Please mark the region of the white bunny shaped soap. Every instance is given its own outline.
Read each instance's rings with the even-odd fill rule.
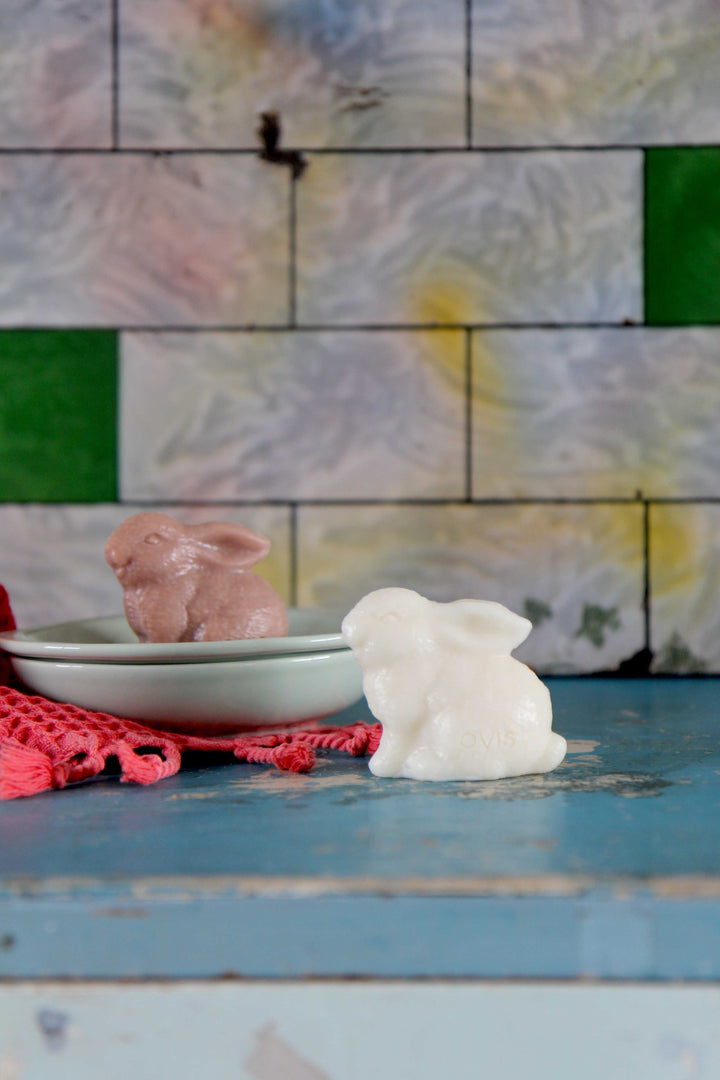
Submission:
[[[369,763],[374,775],[436,781],[496,779],[550,771],[559,765],[566,754],[566,740],[551,730],[552,710],[549,692],[537,675],[509,654],[528,636],[533,624],[500,604],[481,600],[460,600],[448,603],[436,603],[407,588],[385,588],[367,594],[344,618],[341,632],[363,670],[365,695],[371,711],[383,727],[379,746]]]

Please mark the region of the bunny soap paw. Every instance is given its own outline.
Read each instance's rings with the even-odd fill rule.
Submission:
[[[405,588],[385,588],[366,594],[343,620],[342,634],[362,668],[364,692],[370,709],[383,728],[379,747],[369,763],[374,775],[439,781],[496,779],[550,771],[560,764],[566,753],[566,740],[552,731],[552,708],[548,689],[528,667],[510,655],[525,640],[533,625],[497,602],[472,600],[437,603]]]
[[[282,600],[268,582],[252,571],[252,567],[269,553],[270,540],[239,525],[217,522],[185,525],[165,513],[143,512],[129,517],[110,535],[105,548],[105,557],[122,587],[125,613],[129,624],[141,642],[211,641],[284,636],[288,633],[287,612]]]

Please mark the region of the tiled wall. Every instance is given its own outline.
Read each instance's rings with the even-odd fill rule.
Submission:
[[[23,626],[120,610],[120,592],[101,550],[114,525],[140,507],[162,507],[190,521],[225,517],[269,534],[274,550],[262,569],[291,603],[349,605],[370,588],[402,583],[436,598],[487,596],[528,614],[537,627],[521,654],[544,672],[609,670],[637,656],[635,670],[666,672],[720,671],[720,8],[714,0],[225,0],[2,0],[0,24],[0,572]],[[287,163],[262,160],[257,128],[267,110],[280,114],[283,147],[301,152]]]

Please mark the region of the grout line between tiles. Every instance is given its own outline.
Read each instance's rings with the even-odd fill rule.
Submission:
[[[123,443],[124,437],[122,419],[124,412],[123,372],[123,352],[124,342],[121,334],[116,332],[115,337],[115,484],[116,502],[120,503],[123,486],[122,470],[123,460]]]
[[[610,330],[623,332],[640,330],[661,333],[678,329],[720,329],[718,324],[690,324],[646,327],[639,323],[593,321],[589,322],[552,322],[418,323],[355,323],[339,324],[306,322],[295,324],[179,324],[149,325],[139,324],[120,326],[112,324],[8,324],[0,327],[0,333],[24,331],[35,332],[86,331],[90,332],[109,331],[128,334],[201,333],[292,333],[403,332],[492,331],[559,331]]]
[[[211,499],[202,499],[182,497],[156,498],[144,498],[128,495],[119,500],[121,504],[140,506],[170,506],[174,505],[201,506],[208,505],[287,507],[293,508],[332,506],[464,506],[469,505],[482,507],[524,505],[611,506],[638,506],[637,494],[625,496],[519,496],[475,497],[468,501],[464,496],[448,497],[413,497],[299,498],[286,497],[266,498],[234,498],[230,496]],[[720,505],[720,496],[702,497],[654,498],[643,499],[643,505],[711,504]],[[63,505],[101,505],[102,503],[73,502],[66,500],[57,500]],[[15,500],[15,505],[24,505]],[[10,499],[5,505],[14,503]]]
[[[472,75],[472,0],[465,0],[465,23],[464,27],[465,37],[465,150],[472,150],[473,118]]]
[[[111,9],[111,145],[114,152],[119,152],[120,134],[120,110],[119,97],[120,93],[119,66],[119,0],[112,0]]]
[[[648,265],[647,238],[649,234],[648,223],[648,211],[647,198],[648,184],[647,180],[648,168],[648,156],[646,150],[643,154],[641,175],[640,210],[640,261],[639,271],[641,286],[642,321],[647,326],[647,269]]]
[[[465,354],[464,358],[465,368],[465,493],[467,503],[472,502],[473,482],[473,421],[472,398],[473,386],[472,373],[472,331],[465,329]]]
[[[636,152],[645,150],[645,144],[569,144],[547,143],[534,145],[521,144],[515,145],[488,144],[435,146],[359,147],[336,147],[300,148],[300,153],[307,154],[329,155],[336,154],[382,155],[403,154],[420,155],[424,154],[435,155],[447,153],[456,155],[479,154],[514,154],[563,153]],[[672,149],[678,148],[673,144]]]
[[[289,328],[293,330],[297,329],[297,178],[290,173],[289,206],[289,247],[288,280],[288,296]]]
[[[643,499],[643,590],[643,604],[645,647],[650,653],[651,649],[651,596],[650,573],[650,539],[649,512],[650,504],[647,499]]]
[[[636,153],[646,151],[646,144],[586,144],[568,145],[551,143],[534,145],[499,145],[485,144],[473,145],[370,147],[295,147],[296,152],[303,155],[356,155],[360,156],[419,155],[432,155],[531,154],[554,153],[562,154],[619,152]],[[105,154],[114,151],[125,154],[160,155],[186,155],[225,156],[229,155],[258,156],[258,147],[244,146],[232,147],[222,146],[192,147],[194,146],[156,145],[131,145],[115,146],[109,151],[107,147],[91,146],[0,146],[0,155],[64,155]],[[119,31],[117,22],[113,20],[113,82],[119,73]],[[670,146],[650,147],[654,149],[701,149],[709,147],[693,144],[684,147],[674,144]]]
[[[289,578],[290,606],[296,607],[298,603],[298,503],[291,503],[289,509]]]

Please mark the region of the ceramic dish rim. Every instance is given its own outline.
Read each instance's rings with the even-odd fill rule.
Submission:
[[[85,642],[38,639],[35,635],[74,628],[99,626],[114,621],[126,627],[124,615],[113,615],[70,620],[29,629],[0,632],[0,648],[12,656],[43,661],[60,661],[117,665],[156,665],[240,661],[277,658],[349,649],[340,631],[328,633],[314,632],[283,637],[222,641],[163,643],[119,642]],[[328,608],[288,608],[289,613],[299,619],[305,614],[340,622],[341,612]]]
[[[28,662],[54,668],[67,669],[95,670],[102,669],[112,676],[119,676],[122,671],[123,677],[132,676],[134,669],[150,669],[156,677],[161,677],[165,669],[171,669],[177,675],[178,669],[203,668],[208,665],[226,668],[239,665],[247,676],[261,669],[266,671],[273,666],[293,666],[297,664],[314,665],[351,654],[351,650],[330,649],[323,651],[314,651],[247,658],[231,658],[215,659],[201,662],[195,661],[148,664],[144,663],[125,663],[121,665],[112,662],[90,661],[67,657],[59,658],[40,658],[36,656],[10,656],[11,664],[17,660],[20,664]]]

